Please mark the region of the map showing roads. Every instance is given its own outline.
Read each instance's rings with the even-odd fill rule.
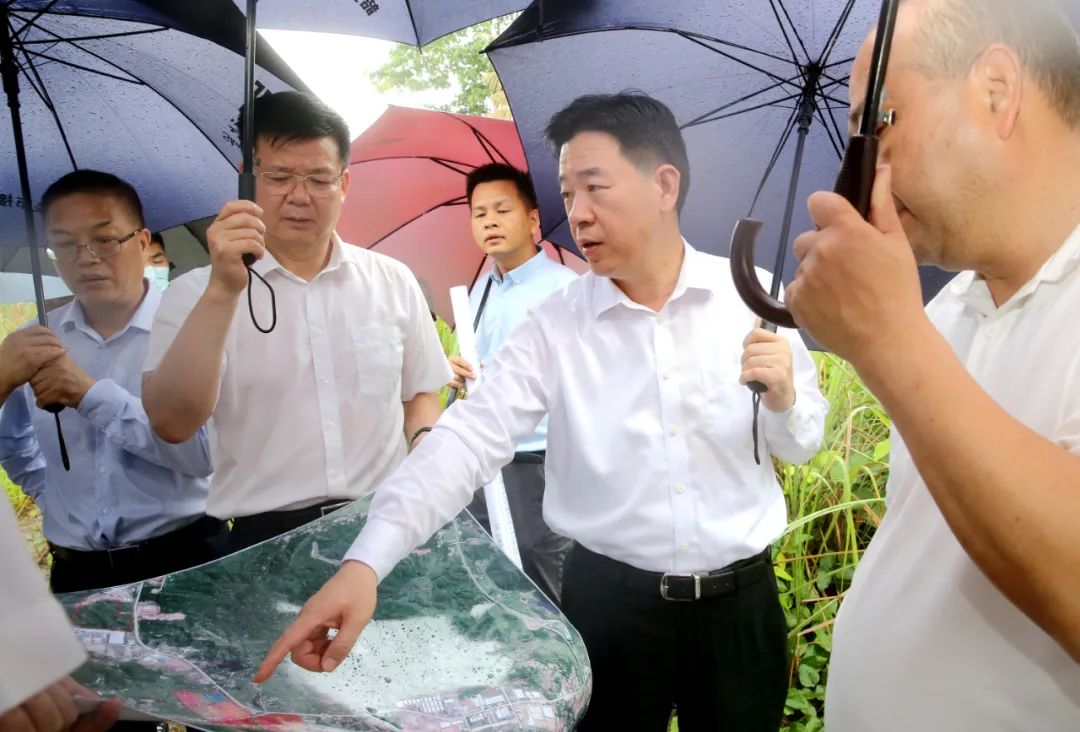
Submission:
[[[570,730],[583,713],[591,690],[591,672],[582,639],[559,612],[495,546],[480,526],[464,512],[406,559],[381,584],[377,612],[347,660],[332,674],[309,673],[286,661],[269,681],[259,687],[249,681],[265,652],[296,615],[304,601],[330,577],[363,524],[369,501],[364,500],[290,533],[202,567],[131,585],[60,596],[91,658],[74,677],[103,696],[123,698],[127,709],[199,729],[352,730],[403,730],[453,732],[472,730]]]

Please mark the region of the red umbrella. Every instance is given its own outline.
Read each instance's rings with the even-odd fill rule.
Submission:
[[[503,162],[525,170],[525,158],[515,125],[509,121],[437,111],[391,106],[378,120],[352,143],[350,166],[352,181],[337,230],[345,241],[390,255],[408,265],[420,282],[437,314],[453,324],[448,288],[459,285],[470,286],[490,263],[472,240],[465,194],[465,175],[474,168],[492,162]],[[547,242],[543,242],[548,255],[581,273],[588,267],[575,250],[566,251]]]

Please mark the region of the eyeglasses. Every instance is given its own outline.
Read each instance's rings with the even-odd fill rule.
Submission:
[[[72,263],[78,259],[80,249],[85,247],[91,255],[99,259],[111,257],[120,253],[124,244],[141,231],[141,227],[122,237],[104,236],[95,237],[83,245],[75,241],[59,241],[47,243],[46,254],[53,261]]]
[[[338,175],[331,175],[323,173],[303,175],[279,171],[262,171],[257,174],[269,193],[279,195],[289,194],[298,183],[304,183],[309,194],[313,197],[330,197],[340,190],[344,169]]]

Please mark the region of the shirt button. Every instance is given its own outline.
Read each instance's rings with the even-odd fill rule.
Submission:
[[[321,381],[321,383],[326,384],[328,383],[328,379],[326,378],[322,378]]]
[[[106,472],[106,468],[104,466],[100,466],[98,471],[100,474],[104,474]]]
[[[680,494],[684,493],[685,491],[685,486],[681,484],[680,484],[676,486],[676,492]]]
[[[690,545],[687,543],[683,543],[681,548],[684,553],[688,553],[690,549]]]
[[[109,510],[107,508],[103,508],[102,510],[101,508],[101,513],[104,515],[108,514]]]
[[[670,375],[668,372],[664,372],[662,375],[662,379],[666,381],[670,379]]]
[[[670,428],[669,433],[671,436],[677,436],[679,430],[675,427],[671,427],[673,428]]]
[[[998,336],[999,330],[997,325],[990,325],[985,331],[986,336],[990,338],[994,338]]]

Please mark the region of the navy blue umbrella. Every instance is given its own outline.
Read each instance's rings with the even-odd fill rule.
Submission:
[[[0,148],[0,269],[9,270],[18,262],[18,247],[24,247],[24,262],[33,273],[39,322],[46,324],[40,247],[37,237],[33,201],[53,179],[78,168],[101,168],[128,180],[141,192],[151,228],[171,227],[214,211],[232,188],[241,151],[236,118],[242,95],[228,72],[239,74],[244,62],[245,22],[231,4],[210,0],[159,0],[153,3],[117,0],[0,0],[0,75],[9,113],[0,115],[0,138],[13,142]],[[302,84],[273,53],[260,52],[260,84],[273,91]],[[217,19],[212,27],[198,27],[193,21],[212,6]]]
[[[552,115],[579,95],[637,89],[668,104],[682,128],[688,147],[693,180],[681,219],[683,231],[694,247],[726,257],[735,223],[748,215],[763,222],[757,251],[759,263],[776,263],[784,281],[790,280],[798,263],[784,257],[792,233],[812,227],[803,202],[813,191],[833,188],[847,139],[848,71],[860,43],[878,18],[881,0],[821,0],[811,3],[788,0],[657,2],[650,0],[545,0],[534,3],[487,49],[507,94],[540,199],[544,236],[564,246],[573,245],[559,193],[556,156],[543,139],[543,129]],[[948,278],[939,269],[923,268],[924,297],[930,298]]]
[[[529,0],[259,0],[258,5],[258,23],[260,27],[291,30],[303,30],[355,35],[422,46],[447,34],[490,19],[522,10]],[[238,7],[246,9],[248,0],[233,0]]]

